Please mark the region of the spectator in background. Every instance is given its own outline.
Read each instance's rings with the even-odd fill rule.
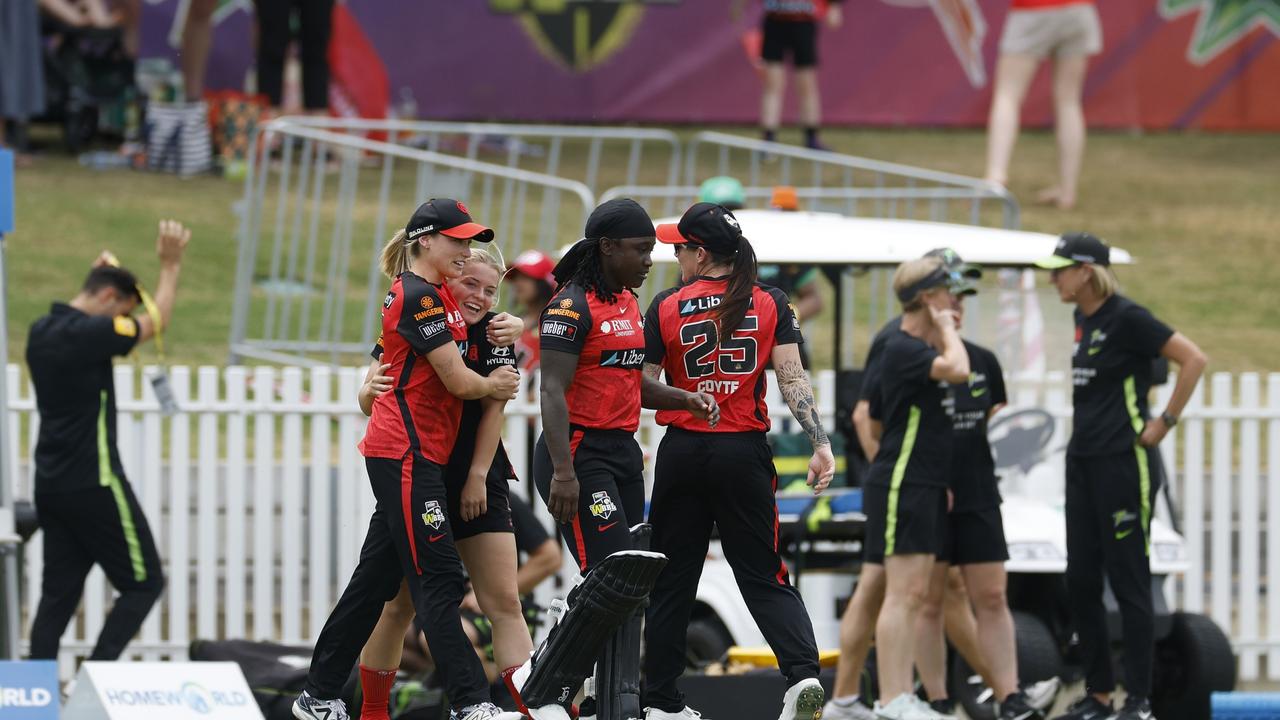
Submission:
[[[554,294],[557,285],[552,272],[555,264],[550,257],[538,250],[528,250],[517,256],[507,271],[506,279],[513,285],[517,307],[517,312],[524,322],[524,331],[516,345],[518,367],[525,375],[538,368],[540,359],[538,331],[540,314]]]
[[[988,123],[987,181],[1007,185],[1008,168],[1019,129],[1021,106],[1041,61],[1053,56],[1053,99],[1059,163],[1058,185],[1039,192],[1037,201],[1064,209],[1075,207],[1077,186],[1085,145],[1086,127],[1082,104],[1082,94],[1089,56],[1097,54],[1102,50],[1102,34],[1099,17],[1093,0],[1013,0],[1000,41],[995,87]]]
[[[806,148],[828,150],[818,139],[821,111],[817,72],[817,28],[819,19],[824,15],[829,28],[838,28],[842,23],[841,0],[764,0],[763,38],[761,56],[764,62],[764,86],[761,104],[761,122],[763,137],[766,141],[775,141],[781,118],[786,79],[785,58],[791,55],[800,103],[800,118],[804,131]],[[734,0],[732,12],[735,19],[741,16],[743,0]]]
[[[284,71],[288,48],[293,37],[291,21],[295,7],[298,15],[298,40],[302,69],[303,107],[310,114],[324,114],[328,108],[329,69],[327,52],[331,33],[333,0],[254,0],[258,23],[257,62],[258,91],[268,97],[274,112],[279,112],[282,103]]]
[[[183,27],[180,61],[186,98],[190,103],[201,100],[204,93],[204,83],[208,57],[211,49],[213,29],[212,17],[219,0],[189,0]]]
[[[19,151],[18,162],[22,166],[30,161],[25,154],[25,127],[28,118],[42,114],[45,109],[44,81],[41,48],[39,17],[36,0],[3,0],[0,4],[0,147],[8,147],[6,125],[12,121],[15,129],[13,147]]]

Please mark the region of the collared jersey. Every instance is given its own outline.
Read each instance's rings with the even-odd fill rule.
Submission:
[[[944,487],[948,485],[953,441],[952,414],[953,399],[948,385],[930,378],[932,363],[939,353],[922,340],[898,329],[888,337],[879,361],[881,365],[879,389],[883,433],[880,446],[869,473],[868,484],[897,488],[904,484]]]
[[[1001,366],[993,352],[965,339],[964,344],[970,363],[970,374],[967,382],[951,385],[951,391],[954,398],[953,429],[954,434],[952,454],[950,486],[955,494],[953,511],[958,512],[988,509],[1001,503],[995,472],[995,464],[988,438],[988,421],[992,407],[1008,402]]]
[[[64,303],[53,303],[50,313],[33,322],[28,335],[26,357],[35,390],[40,423],[35,455],[35,490],[40,493],[77,491],[100,485],[110,485],[113,479],[125,477],[116,444],[116,408],[112,358],[128,354],[139,341],[139,326],[131,316],[91,316]]]
[[[487,336],[487,329],[495,314],[491,312],[486,314],[480,322],[467,328],[468,337],[463,348],[464,359],[469,369],[483,376],[488,376],[497,368],[505,365],[516,366],[516,352],[512,346],[497,347],[491,344]],[[474,458],[477,433],[482,414],[482,400],[465,400],[463,404],[458,434],[447,467],[447,473],[468,472]],[[503,446],[500,439],[493,462],[501,462],[511,469]]]
[[[383,393],[374,400],[371,418],[359,447],[365,457],[400,459],[413,450],[439,465],[447,463],[458,433],[463,402],[448,391],[426,357],[429,352],[452,342],[466,355],[467,327],[447,286],[430,283],[408,270],[394,280],[384,301],[381,335],[372,353],[373,357],[391,365],[388,372],[395,382],[392,392]]]
[[[782,290],[758,283],[753,289],[750,306],[740,326],[726,336],[721,335],[713,313],[722,301],[728,280],[699,277],[689,284],[663,291],[654,298],[646,315],[645,328],[647,362],[664,366],[668,384],[690,392],[707,392],[715,397],[721,411],[720,422],[715,429],[685,410],[662,410],[657,413],[657,423],[700,432],[768,431],[770,423],[765,397],[767,386],[765,371],[775,345],[803,343],[798,322]]]
[[[1073,430],[1067,453],[1080,456],[1100,456],[1131,452],[1148,416],[1148,396],[1152,383],[1153,361],[1175,331],[1157,319],[1145,308],[1120,295],[1112,295],[1091,317],[1075,310],[1075,341],[1072,360],[1073,386]]]
[[[620,429],[634,432],[639,426],[641,373],[645,360],[644,331],[637,298],[628,290],[617,292],[614,302],[605,301],[586,291],[574,281],[563,285],[541,314],[539,333],[541,352],[554,351],[578,355],[578,365],[566,395],[571,426],[592,429]]]

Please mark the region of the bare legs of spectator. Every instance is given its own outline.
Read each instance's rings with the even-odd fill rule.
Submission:
[[[989,181],[1003,186],[1007,184],[1009,164],[1020,127],[1020,115],[1022,103],[1040,62],[1038,58],[1028,55],[1001,55],[997,61],[995,87],[988,123],[987,168],[985,178]]]
[[[766,140],[776,140],[776,133],[780,125],[786,82],[786,65],[779,62],[764,62],[763,89],[761,103],[761,126]]]
[[[948,583],[949,565],[936,561],[931,572],[927,591],[918,616],[915,643],[915,664],[929,700],[934,701],[947,698],[946,677],[946,646],[943,605]]]
[[[977,621],[977,637],[981,645],[981,654],[989,666],[989,670],[982,673],[996,694],[997,698],[1002,700],[1018,690],[1018,674],[1014,625],[1007,601],[1007,575],[1003,563],[993,562],[967,565],[961,568],[968,591],[968,598],[972,601]]]
[[[212,43],[212,17],[219,0],[190,0],[182,33],[182,51],[180,59],[186,97],[189,102],[199,101],[203,96],[207,62]]]
[[[1082,104],[1082,97],[1088,59],[1085,54],[1055,59],[1053,70],[1053,94],[1055,118],[1055,127],[1059,164],[1059,182],[1057,186],[1043,191],[1038,198],[1041,202],[1054,204],[1063,209],[1072,209],[1076,203],[1078,182],[1086,140],[1086,127]]]
[[[847,606],[841,619],[840,632],[840,653],[832,697],[838,699],[851,697],[860,694],[860,681],[874,636],[876,623],[885,595],[885,578],[883,565],[864,563],[854,594]]]
[[[916,648],[919,615],[927,594],[935,558],[932,554],[891,555],[885,558],[886,593],[876,626],[877,665],[879,676],[880,702],[887,704],[899,696],[911,693],[913,688],[913,658]]]

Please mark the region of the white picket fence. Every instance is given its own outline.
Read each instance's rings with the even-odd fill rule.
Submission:
[[[166,566],[168,591],[129,651],[144,660],[184,656],[191,639],[247,638],[308,645],[317,634],[355,563],[373,505],[357,444],[366,422],[353,401],[365,368],[172,367],[172,384],[181,412],[169,417],[160,414],[144,369],[123,365],[116,367],[119,445],[126,472],[138,495]],[[1168,592],[1177,607],[1207,613],[1227,630],[1240,655],[1241,679],[1280,679],[1280,592],[1269,592],[1268,578],[1280,579],[1280,373],[1242,375],[1217,374],[1199,388],[1183,420],[1161,447],[1173,480],[1191,567]],[[16,498],[33,497],[29,459],[39,427],[32,392],[14,364],[6,374],[10,403],[10,468]],[[65,674],[91,649],[112,598],[100,569],[90,575],[81,614],[64,635],[62,665]],[[525,468],[540,422],[536,403],[529,397],[509,404],[504,442],[516,468]],[[1011,394],[1017,406],[1040,406],[1060,418],[1069,417],[1069,388],[1058,373],[1031,383],[1018,383]],[[25,551],[24,631],[39,598],[41,538],[38,532]],[[835,377],[829,370],[816,377],[816,394],[826,423],[833,423]],[[661,433],[647,412],[638,437],[649,457]],[[770,405],[777,427],[787,414],[771,382]],[[528,497],[532,483],[522,482],[514,489]]]

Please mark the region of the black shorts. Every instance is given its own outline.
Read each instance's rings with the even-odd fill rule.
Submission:
[[[571,450],[579,486],[578,510],[572,521],[559,526],[567,547],[580,571],[585,572],[612,553],[633,549],[629,527],[644,520],[643,454],[631,431],[571,428]],[[535,448],[533,469],[535,483],[544,503],[549,497],[553,468],[544,437],[540,437]]]
[[[487,532],[514,532],[509,497],[509,479],[514,477],[511,467],[501,443],[486,479],[487,511],[469,522],[461,518],[461,494],[466,482],[470,466],[469,462],[451,462],[446,469],[445,479],[447,494],[449,518],[455,542]]]
[[[997,506],[980,510],[953,512],[947,516],[947,529],[942,550],[938,557],[938,561],[958,566],[1007,561],[1009,557],[1000,508]]]
[[[766,16],[763,25],[761,58],[767,62],[783,62],[789,52],[794,66],[800,68],[816,67],[817,63],[817,22],[810,20],[777,20]]]
[[[940,554],[943,548],[947,511],[946,489],[942,487],[924,486],[903,483],[895,493],[889,487],[870,485],[864,488],[863,505],[867,520],[864,562],[883,564],[886,555]]]

